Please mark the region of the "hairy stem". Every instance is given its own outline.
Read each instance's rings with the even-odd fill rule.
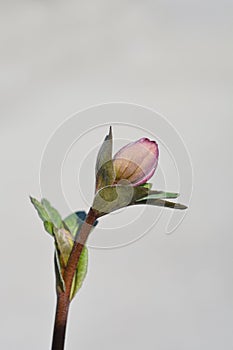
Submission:
[[[64,350],[66,328],[68,316],[70,301],[70,295],[72,284],[73,279],[82,250],[86,242],[92,228],[98,216],[98,212],[90,208],[85,221],[82,225],[79,233],[75,240],[64,274],[64,280],[66,289],[65,292],[57,291],[57,302],[55,319],[52,346],[52,350]]]

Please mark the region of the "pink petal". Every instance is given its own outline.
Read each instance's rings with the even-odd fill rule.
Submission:
[[[119,150],[114,157],[113,160],[114,169],[116,174],[116,182],[122,179],[126,179],[131,182],[133,186],[145,183],[154,173],[157,166],[159,153],[158,146],[155,141],[151,141],[147,138],[142,138],[137,141],[129,144]]]

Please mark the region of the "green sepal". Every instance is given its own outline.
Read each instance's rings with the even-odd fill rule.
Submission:
[[[94,201],[93,205],[93,209],[97,210],[100,214],[100,216],[107,214],[123,207],[129,206],[137,204],[147,204],[159,206],[163,206],[172,208],[177,209],[186,209],[186,206],[181,204],[165,201],[162,199],[171,198],[176,198],[180,195],[177,193],[151,190],[151,184],[144,184],[148,186],[142,186],[142,185],[134,187],[130,185],[114,185],[105,187],[99,190],[96,195]]]
[[[176,198],[180,195],[178,193],[174,193],[161,191],[155,191],[153,190],[148,192],[147,196],[145,196],[141,198],[137,199],[137,201],[153,199],[161,199],[172,198]]]
[[[95,197],[94,200],[92,208],[100,213],[100,216],[107,214],[123,207],[125,207],[129,205],[132,201],[134,197],[134,189],[132,186],[120,185],[115,185],[111,186],[108,186],[101,189],[97,192]]]
[[[113,165],[112,156],[112,130],[110,126],[109,133],[105,138],[103,143],[99,151],[97,156],[96,167],[95,174],[96,172],[96,191],[106,186],[110,185],[114,182],[115,176]]]
[[[146,184],[133,187],[134,191],[133,199],[132,200],[132,205],[133,203],[133,202],[148,199],[161,199],[172,198],[176,198],[180,195],[178,193],[174,193],[161,191],[151,190],[153,184],[147,183]]]
[[[81,287],[85,278],[87,273],[88,259],[88,249],[84,246],[80,256],[79,260],[75,274],[72,284],[70,296],[70,300],[72,300],[78,291]]]
[[[181,209],[179,210],[187,209],[187,206],[183,205],[184,204],[176,203],[160,199],[147,199],[145,200],[141,200],[134,203],[136,205],[144,204],[149,205],[159,206],[166,207],[174,209]]]
[[[141,199],[141,198],[145,198],[148,195],[150,191],[149,187],[139,186],[135,186],[137,187],[132,187],[133,189],[133,195],[132,202],[134,202]]]

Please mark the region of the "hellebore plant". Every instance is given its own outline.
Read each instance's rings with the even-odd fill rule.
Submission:
[[[153,190],[151,189],[152,185],[146,182],[154,175],[158,162],[159,152],[157,143],[146,138],[142,138],[125,146],[121,149],[112,158],[112,131],[110,126],[109,134],[106,137],[98,153],[96,164],[96,183],[94,200],[92,205],[87,214],[83,211],[73,213],[63,220],[57,210],[51,206],[49,202],[44,198],[40,202],[31,197],[31,201],[43,222],[45,230],[54,238],[55,248],[55,254],[54,261],[55,267],[57,302],[52,345],[52,350],[64,350],[64,345],[67,320],[70,304],[82,284],[87,272],[88,254],[86,242],[90,233],[96,225],[99,218],[121,208],[134,205],[149,205],[162,206],[177,209],[187,209],[184,205],[167,201],[168,198],[177,198],[179,194]]]

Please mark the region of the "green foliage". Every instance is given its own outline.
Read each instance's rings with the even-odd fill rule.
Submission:
[[[161,191],[157,191],[151,190],[153,191],[148,191],[148,194],[145,196],[138,199],[137,200],[137,201],[149,199],[161,199],[172,198],[176,198],[180,195],[178,193],[174,193]]]
[[[110,126],[109,134],[106,136],[104,141],[98,153],[96,164],[96,191],[106,186],[110,185],[114,182],[115,176],[113,165],[112,156],[112,131]]]
[[[67,264],[73,245],[73,238],[70,232],[67,230],[63,228],[59,229],[55,228],[53,230],[55,239],[56,247],[56,248],[58,252],[60,264],[62,268],[65,268]]]
[[[46,231],[52,235],[53,235],[53,226],[52,222],[46,221],[44,221],[44,227]]]
[[[37,211],[39,216],[44,223],[44,227],[47,232],[52,235],[53,235],[53,231],[54,227],[59,228],[63,227],[63,225],[61,217],[57,210],[51,206],[48,200],[44,199],[40,202],[31,196],[30,199],[32,203]]]
[[[103,188],[98,191],[94,199],[93,208],[101,213],[100,215],[104,215],[114,211],[123,207],[129,206],[137,204],[146,204],[169,207],[176,209],[184,209],[187,207],[180,204],[173,203],[165,201],[161,201],[162,199],[173,198],[177,198],[179,194],[175,193],[160,191],[151,190],[152,184],[145,184],[138,186],[134,187],[130,185],[118,185],[108,186]]]
[[[55,254],[56,260],[55,259],[56,264],[55,267],[57,282],[57,287],[64,291],[64,287],[63,272],[67,265],[69,257],[73,247],[73,238],[70,232],[63,228],[59,229],[54,229],[55,241],[56,250]],[[75,274],[73,279],[70,297],[72,300],[76,294],[81,287],[84,280],[87,272],[88,258],[88,249],[84,246],[81,254],[79,260]]]
[[[58,290],[59,291],[65,292],[65,284],[62,273],[61,267],[60,265],[59,254],[56,248],[55,250],[54,261],[55,267],[56,283],[56,287]]]
[[[32,197],[30,197],[30,199],[32,203],[37,211],[39,216],[42,220],[42,221],[46,222],[44,221],[50,221],[50,218],[46,210],[42,204],[36,199]]]
[[[77,214],[81,213],[84,218],[86,212],[80,212],[74,213],[70,215],[62,221],[61,216],[56,209],[51,206],[48,200],[44,199],[40,202],[34,198],[30,197],[32,203],[37,211],[39,216],[43,221],[45,230],[49,233],[54,237],[55,249],[55,254],[54,258],[56,279],[56,286],[59,291],[65,291],[65,283],[63,277],[64,271],[67,265],[71,251],[72,251],[75,236],[80,228],[83,221]],[[88,252],[86,247],[84,246],[81,254],[72,285],[71,295],[71,299],[73,299],[75,295],[82,285],[87,272],[88,256]]]
[[[84,246],[81,254],[80,257],[76,271],[73,281],[71,290],[70,299],[72,300],[78,291],[81,287],[85,278],[87,273],[88,259],[88,251],[86,247]]]
[[[76,213],[72,213],[72,214],[65,218],[63,222],[65,227],[67,227],[69,231],[72,235],[74,237],[75,237],[82,222],[78,217]]]
[[[99,217],[124,207],[132,205],[138,205],[142,204],[147,205],[162,206],[175,209],[186,209],[187,207],[181,204],[170,202],[164,199],[178,197],[178,193],[174,193],[152,190],[152,185],[149,183],[134,187],[127,184],[106,185],[112,182],[114,176],[112,162],[112,138],[111,129],[104,142],[106,142],[102,146],[98,156],[96,168],[99,169],[96,182],[98,190],[95,196],[92,208],[99,212]],[[55,247],[55,262],[56,284],[58,291],[65,291],[65,285],[63,277],[64,273],[66,267],[73,247],[74,241],[77,237],[82,224],[86,216],[86,212],[79,212],[71,214],[62,221],[61,216],[57,210],[51,206],[48,200],[44,199],[40,202],[34,198],[30,197],[32,203],[37,211],[39,216],[43,221],[45,230],[54,237]],[[87,273],[88,257],[88,249],[84,246],[79,260],[72,284],[70,299],[73,299],[76,294],[81,287]]]
[[[133,192],[134,190],[132,201],[132,203],[136,201],[142,199],[140,198],[145,198],[149,193],[150,192],[150,188],[145,186],[139,186],[141,185],[134,187],[133,188]]]
[[[49,220],[46,220],[52,222],[52,223],[56,228],[60,228],[63,227],[62,220],[62,219],[59,213],[56,209],[52,207],[47,199],[42,199],[41,203],[46,211],[49,217]]]

